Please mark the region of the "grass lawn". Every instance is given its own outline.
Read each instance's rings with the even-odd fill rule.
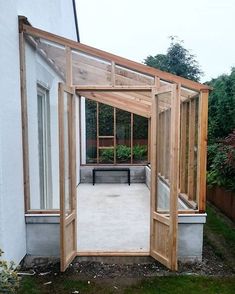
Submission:
[[[216,211],[209,205],[207,205],[207,219],[205,227],[205,230],[209,230],[215,234],[219,237],[222,237],[226,243],[228,247],[235,255],[235,224],[234,227],[230,226],[222,216],[221,218],[221,214],[216,213]]]
[[[72,280],[67,278],[53,281],[54,285],[46,285],[40,284],[38,278],[26,278],[23,280],[19,294],[45,294],[54,293],[59,294],[72,293],[75,291],[80,294],[84,293],[105,294],[117,293],[130,294],[140,294],[144,293],[148,294],[159,293],[181,294],[206,293],[231,294],[235,293],[235,278],[219,278],[211,277],[189,276],[169,276],[167,277],[158,277],[144,280],[132,286],[117,285],[115,286],[109,283],[101,282],[92,282],[89,284],[85,281]]]
[[[234,269],[235,274],[235,224],[231,221],[224,217],[223,218],[223,214],[214,209],[211,205],[207,205],[207,220],[206,224],[204,228],[204,242],[208,242],[214,249],[214,252],[224,260],[230,267]]]

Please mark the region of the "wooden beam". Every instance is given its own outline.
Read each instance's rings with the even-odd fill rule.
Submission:
[[[20,80],[21,88],[20,86],[21,96],[21,104],[22,126],[22,138],[23,160],[23,165],[24,187],[24,196],[25,212],[27,212],[30,208],[30,189],[29,166],[29,154],[28,131],[28,121],[27,100],[26,77],[25,51],[25,42],[24,37],[22,31],[19,35],[19,41],[20,63]]]
[[[199,211],[201,212],[205,212],[206,204],[206,176],[207,154],[207,137],[208,115],[208,98],[209,92],[207,91],[203,91],[200,93],[199,104],[199,116],[198,123],[199,121],[198,140],[198,151],[197,174],[197,199],[199,202]]]
[[[121,109],[125,111],[132,112],[138,115],[149,118],[151,116],[150,111],[149,111],[146,109],[141,109],[141,106],[138,105],[138,107],[134,104],[130,102],[119,100],[113,98],[100,96],[96,93],[97,94],[93,94],[91,93],[87,92],[83,94],[83,96],[91,100],[92,100],[115,107]]]
[[[173,86],[172,84],[166,84],[168,85],[161,86],[160,89],[157,89],[155,86],[154,91],[154,93],[158,95],[164,94],[170,92],[172,92]]]
[[[133,107],[133,109],[137,109],[142,110],[149,112],[151,111],[151,102],[145,101],[141,101],[135,98],[135,97],[122,92],[123,93],[117,92],[88,92],[88,94],[91,93],[94,97],[107,98],[112,100],[116,103],[124,104],[124,105]],[[84,97],[85,96],[87,92],[83,92]]]
[[[138,94],[134,94],[137,92],[122,92],[118,91],[120,92],[110,92],[108,93],[112,93],[118,97],[125,98],[127,98],[127,101],[134,101],[139,104],[142,105],[142,104],[147,106],[147,105],[151,107],[152,102],[151,97],[148,97],[144,95]],[[145,92],[141,92],[139,93],[143,93]]]
[[[43,214],[48,214],[52,215],[51,214],[55,215],[60,216],[60,210],[56,209],[49,210],[33,209],[29,209],[25,214],[25,215],[38,214],[42,215]]]
[[[98,91],[102,91],[102,92],[106,91],[110,91],[114,92],[119,91],[150,91],[151,93],[152,87],[150,86],[122,86],[114,85],[116,86],[102,85],[74,85],[75,89],[82,93],[82,91],[93,91],[91,92]]]
[[[115,62],[116,64],[127,68],[153,77],[157,76],[163,80],[174,83],[181,83],[185,87],[195,90],[199,91],[205,89],[210,89],[210,87],[181,77],[147,66],[143,64],[132,61],[110,53],[79,43],[47,32],[36,28],[34,28],[28,25],[23,24],[23,29],[22,27],[23,32],[37,37],[43,38],[62,45],[71,47],[71,49],[75,49],[100,58],[106,60]]]
[[[147,251],[78,251],[77,254],[77,256],[113,256],[111,257],[116,256],[148,256],[151,254]]]
[[[170,221],[169,217],[167,217],[164,215],[158,214],[160,213],[153,212],[152,215],[153,219],[154,219],[164,224],[169,226]]]

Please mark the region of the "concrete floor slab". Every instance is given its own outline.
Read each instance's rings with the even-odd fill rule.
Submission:
[[[150,192],[146,185],[137,183],[129,185],[125,184],[97,184],[94,186],[91,184],[79,184],[77,191],[77,219],[78,217],[77,234],[78,238],[77,245],[79,252],[90,251],[104,251],[108,252],[121,251],[127,251],[142,252],[149,251],[150,225]]]

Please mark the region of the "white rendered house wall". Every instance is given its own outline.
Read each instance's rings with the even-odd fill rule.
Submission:
[[[35,1],[27,0],[10,0],[6,1],[0,1],[1,18],[0,19],[0,34],[1,38],[0,47],[0,61],[1,75],[0,84],[1,88],[0,127],[0,248],[5,252],[3,257],[7,260],[12,260],[18,263],[24,256],[26,252],[26,240],[24,210],[24,194],[23,171],[22,142],[21,113],[20,78],[19,55],[19,44],[18,15],[26,16],[31,24],[44,30],[75,40],[77,40],[72,2],[67,0],[39,0]]]

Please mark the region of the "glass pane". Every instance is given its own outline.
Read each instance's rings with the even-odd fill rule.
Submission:
[[[171,144],[171,115],[172,111],[171,106],[171,93],[158,94],[158,98],[158,129],[157,127],[158,135],[157,157],[158,159],[158,174],[159,172],[157,187],[157,197],[156,201],[157,207],[157,211],[162,212],[160,211],[169,212],[170,204],[170,168],[171,170],[170,162],[171,152],[170,148]]]
[[[107,61],[92,56],[75,50],[72,50],[72,54],[73,84],[78,85],[111,85],[111,63]]]
[[[117,163],[130,163],[131,161],[131,113],[118,109],[116,109],[116,159]]]
[[[133,163],[145,164],[147,162],[148,148],[148,119],[137,115],[134,115],[133,120]]]
[[[154,78],[151,76],[146,75],[135,71],[130,69],[119,66],[115,66],[115,81],[116,85],[154,85]]]
[[[36,39],[30,36],[29,35],[29,39],[32,40],[32,44],[35,48],[37,52],[49,65],[52,69],[53,69],[54,73],[58,75],[64,79],[66,75],[66,56],[65,47],[61,45],[59,45],[53,42],[40,38],[41,39],[38,38]]]
[[[105,137],[100,136],[99,139],[99,147],[114,147],[114,136],[109,136],[111,137],[107,136],[108,137],[104,136]]]
[[[64,196],[65,204],[64,202],[65,208],[65,212],[67,216],[71,211],[71,182],[70,167],[69,152],[70,146],[69,142],[70,120],[69,112],[70,110],[70,106],[71,100],[69,96],[71,94],[64,93],[64,144]]]
[[[198,166],[197,168],[198,152],[198,119],[199,111],[198,113],[199,101],[199,97],[197,97],[181,103],[181,114],[180,141],[180,178],[179,182],[180,190],[180,198],[185,204],[185,208],[190,209],[196,209],[198,204],[197,193],[197,174]]]
[[[86,163],[97,163],[97,103],[91,100],[87,99],[85,101],[85,109],[86,115],[85,113],[86,121]]]
[[[111,106],[100,103],[99,104],[99,136],[113,136],[114,134],[114,110]]]

